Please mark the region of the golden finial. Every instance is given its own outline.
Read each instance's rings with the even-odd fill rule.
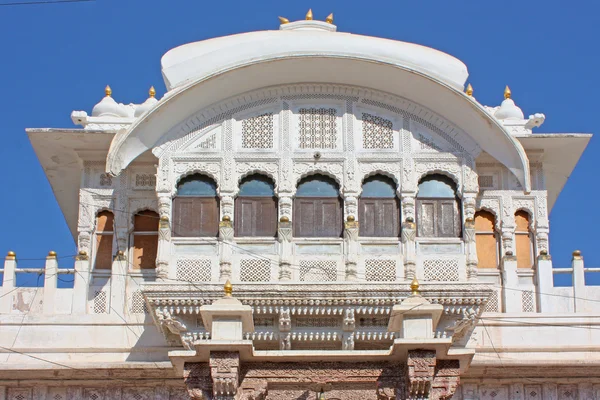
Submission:
[[[112,90],[110,86],[108,84],[105,88],[105,95],[109,97],[112,95]]]
[[[15,259],[16,255],[17,254],[13,251],[8,251],[7,256],[8,259]]]
[[[313,20],[313,16],[312,9],[309,9],[306,15],[305,19],[308,20]]]
[[[333,24],[334,19],[333,18],[333,13],[332,13],[330,14],[326,17],[326,18],[325,22],[331,24]]]
[[[222,221],[227,222],[231,221],[231,217],[229,215],[225,215],[222,217]]]
[[[279,20],[280,24],[286,24],[290,22],[287,18],[279,16]]]
[[[286,223],[289,222],[289,217],[284,215],[285,216],[281,216],[280,218],[280,222]]]
[[[580,250],[576,250],[572,252],[573,259],[583,259],[582,254],[581,256],[581,252]]]
[[[410,289],[412,290],[412,295],[419,295],[419,290],[418,292],[419,287],[419,283],[416,277],[414,277],[410,285]]]
[[[225,297],[232,297],[232,293],[233,287],[230,281],[231,280],[227,280],[224,286]]]
[[[469,96],[472,96],[473,94],[473,88],[471,84],[469,83],[466,90],[466,94]]]
[[[155,90],[154,86],[150,86],[152,87],[149,90],[149,96],[152,98],[154,98],[156,94],[156,90]]]
[[[353,222],[355,221],[355,217],[352,215],[348,215],[347,217],[347,221],[349,222]]]
[[[54,251],[49,251],[48,256],[50,258],[56,258],[57,253]]]
[[[512,94],[510,89],[508,85],[505,88],[504,93],[504,97],[505,99],[509,99],[511,98],[511,94]]]

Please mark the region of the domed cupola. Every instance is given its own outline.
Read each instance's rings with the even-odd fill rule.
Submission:
[[[93,117],[130,117],[129,113],[123,105],[118,103],[111,97],[112,93],[110,86],[106,86],[105,91],[105,97],[97,104],[93,107],[92,114]]]
[[[506,86],[504,94],[505,99],[500,106],[496,111],[494,115],[497,119],[503,120],[510,119],[516,119],[523,120],[524,116],[523,112],[515,103],[511,98],[511,94],[510,87]]]
[[[149,110],[154,107],[154,105],[158,103],[158,100],[155,98],[156,92],[153,86],[152,86],[149,91],[149,96],[147,100],[143,103],[137,106],[136,106],[134,115],[136,118],[140,116]]]

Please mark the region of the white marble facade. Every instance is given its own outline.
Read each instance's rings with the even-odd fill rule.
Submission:
[[[548,240],[550,210],[567,177],[589,140],[589,135],[532,133],[545,119],[542,113],[525,118],[507,90],[501,106],[487,108],[476,101],[469,86],[465,94],[466,66],[447,54],[410,44],[338,33],[331,22],[303,21],[282,24],[280,30],[231,36],[222,42],[222,51],[207,64],[197,61],[211,49],[201,42],[171,50],[161,61],[168,93],[158,100],[153,89],[144,104],[117,104],[110,89],[92,112],[74,111],[71,118],[82,130],[32,129],[27,131],[42,165],[61,160],[50,180],[79,248],[74,267],[49,252],[42,288],[17,288],[18,254],[6,256],[0,302],[0,400],[51,399],[296,399],[317,397],[347,399],[600,399],[600,359],[594,350],[600,345],[598,291],[586,284],[582,254],[574,252],[572,268],[561,271],[573,275],[573,287],[556,287]],[[295,196],[299,180],[315,174],[331,177],[339,186],[343,212],[342,237],[314,238],[293,236]],[[195,173],[208,176],[217,184],[219,232],[213,237],[176,237],[173,233],[173,203],[180,180]],[[459,203],[460,237],[419,237],[416,204],[419,181],[429,174],[442,174],[454,182]],[[235,201],[242,178],[259,173],[273,180],[277,202],[277,237],[235,237]],[[364,179],[378,174],[393,180],[400,205],[399,237],[363,237],[358,234],[359,206]],[[138,270],[134,265],[134,215],[147,209],[159,217],[155,268]],[[482,210],[492,213],[498,253],[496,268],[480,267],[474,216]],[[207,326],[207,307],[223,295],[223,284],[230,280],[239,308],[220,308],[215,318],[241,318],[233,331],[214,339],[214,326],[234,326],[229,322]],[[111,269],[96,268],[99,231],[95,221],[102,210],[113,214]],[[533,267],[524,269],[517,261],[522,241],[514,215],[521,210],[529,215],[528,240]],[[56,287],[59,274],[74,275],[73,289]],[[560,155],[550,141],[559,139],[569,154]],[[383,57],[392,49],[398,54],[393,61]],[[315,54],[306,49],[308,42],[319,48]],[[217,75],[226,78],[229,85],[218,84]],[[357,385],[353,374],[363,377],[363,386]]]

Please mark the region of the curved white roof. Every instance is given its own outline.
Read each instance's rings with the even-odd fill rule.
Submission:
[[[156,145],[167,131],[203,109],[232,97],[258,89],[290,84],[307,83],[341,84],[372,89],[405,98],[424,106],[469,134],[479,146],[515,174],[526,191],[530,190],[529,162],[521,144],[492,116],[476,101],[462,92],[468,75],[467,68],[461,61],[445,53],[418,45],[385,39],[335,32],[314,25],[323,23],[306,20],[298,30],[284,28],[280,31],[262,31],[229,36],[183,45],[167,52],[162,59],[163,74],[169,91],[155,106],[114,138],[107,159],[107,172],[116,175],[138,156]]]
[[[389,64],[401,66],[433,77],[457,89],[462,89],[468,76],[467,66],[455,57],[434,49],[415,44],[387,39],[353,34],[310,29],[312,30],[294,30],[262,31],[238,34],[186,44],[168,51],[161,59],[162,71],[168,90],[178,87],[199,77],[209,75],[216,71],[226,69],[237,65],[252,63],[261,60],[284,58],[326,55],[330,57],[348,57],[356,59],[379,60]]]

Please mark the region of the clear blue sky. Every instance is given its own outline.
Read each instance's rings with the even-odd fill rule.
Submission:
[[[332,11],[339,31],[383,37],[422,44],[450,53],[467,64],[477,99],[484,104],[497,105],[501,102],[504,86],[510,85],[514,99],[527,115],[537,112],[545,113],[546,121],[540,132],[595,133],[597,124],[600,60],[597,41],[600,33],[600,3],[589,1],[507,0],[499,2],[461,0],[457,1],[287,1],[97,0],[96,2],[47,5],[0,7],[1,88],[0,103],[3,145],[0,149],[3,192],[0,198],[3,219],[0,234],[0,256],[11,250],[17,251],[20,266],[39,266],[43,261],[26,259],[43,258],[50,249],[63,256],[75,253],[75,244],[24,130],[28,127],[74,127],[70,119],[71,110],[90,110],[102,98],[105,85],[111,84],[115,100],[125,103],[145,101],[149,87],[154,84],[160,97],[165,92],[160,71],[160,58],[167,50],[184,43],[241,32],[278,28],[278,14],[294,21],[303,18],[308,8],[312,8],[316,19],[323,19]],[[573,249],[581,249],[588,266],[600,267],[600,257],[595,231],[600,225],[598,170],[600,154],[599,138],[594,137],[552,210],[550,244],[555,267],[568,266]],[[72,266],[72,260],[61,260],[62,267]],[[1,4],[15,0],[0,0]]]

